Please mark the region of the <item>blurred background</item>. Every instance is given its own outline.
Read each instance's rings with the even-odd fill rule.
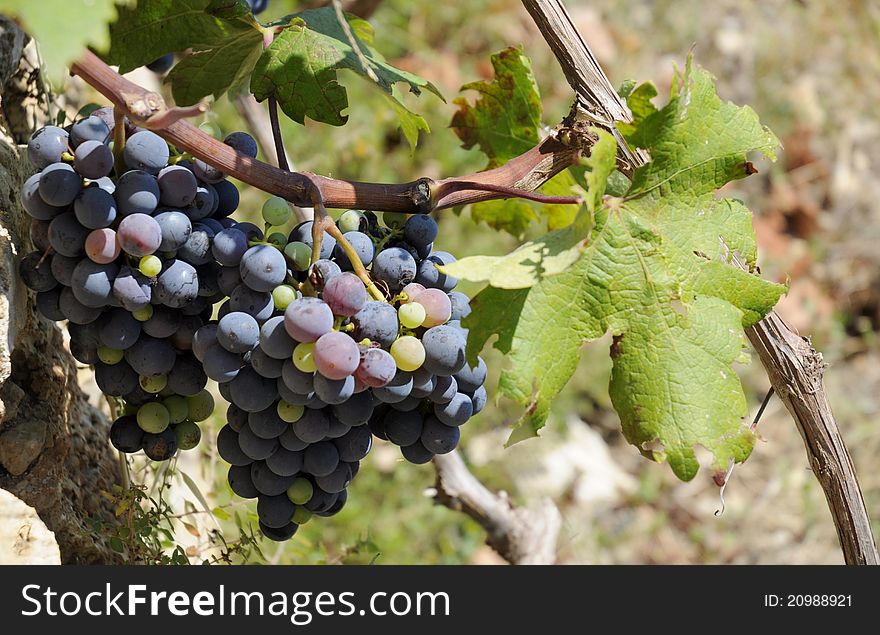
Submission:
[[[880,353],[880,178],[880,2],[853,0],[766,0],[762,2],[675,0],[567,0],[573,18],[615,86],[627,79],[656,82],[664,102],[675,65],[682,66],[688,53],[717,77],[721,98],[752,106],[785,144],[777,163],[759,162],[760,174],[727,187],[723,195],[742,198],[754,212],[763,274],[792,286],[777,310],[825,355],[828,394],[856,466],[868,508],[880,530]],[[779,400],[772,399],[758,427],[761,438],[748,462],[734,471],[723,503],[708,471],[686,484],[676,480],[667,466],[650,463],[624,441],[607,394],[610,365],[607,340],[586,344],[578,372],[558,399],[543,437],[503,449],[518,408],[504,400],[488,408],[464,428],[462,451],[475,474],[491,488],[505,490],[516,503],[528,506],[550,496],[564,516],[557,560],[561,563],[842,563],[835,532],[822,492],[810,471],[796,427]],[[413,155],[396,128],[396,120],[374,88],[342,73],[351,104],[349,125],[342,128],[282,121],[287,148],[298,169],[360,180],[406,181],[425,175],[440,177],[482,170],[486,159],[476,151],[464,151],[449,126],[462,83],[491,78],[489,55],[509,45],[521,45],[531,58],[544,101],[544,122],[553,127],[569,109],[573,95],[553,56],[518,0],[473,0],[447,3],[383,0],[370,18],[378,49],[395,64],[435,82],[448,103],[427,94],[405,101],[431,124]],[[351,488],[348,505],[340,515],[307,524],[289,544],[263,543],[230,556],[233,561],[280,563],[503,563],[484,543],[484,532],[465,516],[432,503],[433,469],[404,463],[395,448],[378,441]],[[232,498],[225,483],[225,467],[212,445],[225,405],[218,412],[197,455],[184,454],[176,465],[191,483],[140,465],[133,478],[154,486],[159,477],[170,478],[167,496],[181,523],[162,542],[180,545],[194,562],[216,551],[218,527],[228,542],[239,539],[235,516],[245,525],[253,507]],[[441,212],[439,247],[460,255],[507,253],[516,241],[473,222],[466,209],[459,218],[451,211]],[[224,97],[200,123],[217,134],[244,128],[235,107]],[[770,386],[759,363],[740,369],[754,414]],[[257,215],[266,195],[245,186],[239,216]],[[283,15],[305,3],[273,1],[263,19]],[[505,359],[494,351],[483,351],[496,381]],[[154,81],[145,70],[136,80]]]

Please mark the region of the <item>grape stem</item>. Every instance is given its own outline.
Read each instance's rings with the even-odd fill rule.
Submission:
[[[279,196],[300,207],[308,206],[316,196],[326,207],[343,209],[350,208],[409,213],[424,213],[483,201],[522,196],[532,196],[531,192],[558,173],[578,162],[582,150],[589,147],[591,140],[587,135],[577,133],[552,135],[531,149],[500,167],[470,175],[436,180],[425,177],[403,184],[370,183],[335,179],[308,172],[289,172],[244,155],[185,121],[181,117],[197,113],[198,109],[174,109],[167,106],[161,95],[143,88],[120,75],[89,50],[70,70],[109,99],[117,111],[128,115],[132,122],[154,131],[175,146],[214,167],[265,192]],[[575,196],[541,198],[544,203],[569,204],[579,202]],[[560,131],[583,122],[562,122]],[[470,184],[459,187],[458,182]]]
[[[341,231],[328,213],[323,203],[318,200],[313,201],[315,213],[315,218],[312,229],[313,244],[312,257],[313,263],[320,258],[321,244],[323,240],[323,233],[326,232],[336,239],[338,245],[343,249],[351,264],[354,272],[362,281],[370,294],[375,300],[387,302],[386,297],[371,279],[369,273],[364,266],[357,252]]]
[[[114,109],[113,153],[114,157],[114,167],[117,174],[123,174],[126,170],[123,154],[126,142],[125,125],[125,113],[117,109]]]

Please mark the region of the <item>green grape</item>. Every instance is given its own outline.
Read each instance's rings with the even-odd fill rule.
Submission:
[[[400,324],[407,328],[413,329],[419,327],[424,321],[426,317],[426,312],[424,306],[416,302],[401,305],[398,310],[398,315]]]
[[[148,304],[144,307],[136,310],[132,312],[132,316],[137,320],[141,322],[145,322],[151,318],[154,311],[153,306]]]
[[[136,415],[137,423],[144,431],[157,434],[163,432],[168,426],[170,422],[170,417],[167,409],[160,402],[151,402],[141,406]]]
[[[357,210],[348,210],[342,214],[337,222],[337,225],[341,232],[345,233],[351,231],[359,231],[361,226],[362,219],[364,218],[364,212]]]
[[[142,256],[139,262],[139,270],[144,275],[151,278],[158,276],[161,272],[162,268],[162,262],[157,256],[153,255]]]
[[[293,514],[292,519],[293,522],[299,525],[305,524],[310,520],[312,516],[312,512],[306,508],[301,506],[297,506]]]
[[[401,229],[408,219],[408,215],[403,213],[387,212],[383,212],[382,218],[386,226],[392,229]]]
[[[417,338],[413,336],[404,336],[399,338],[391,345],[390,352],[400,370],[407,372],[411,372],[416,370],[421,367],[425,360],[426,353],[422,342]]]
[[[170,422],[176,424],[183,422],[189,415],[189,407],[185,397],[178,395],[172,395],[161,401],[168,411],[170,416]]]
[[[189,450],[198,446],[201,438],[201,430],[197,424],[191,421],[184,421],[174,426],[174,431],[177,438],[179,448],[182,450]]]
[[[186,397],[189,411],[189,418],[194,421],[198,422],[203,421],[210,417],[214,409],[214,400],[212,396],[208,391],[204,389],[195,395]]]
[[[310,481],[305,478],[300,477],[295,479],[289,487],[287,491],[288,498],[294,503],[298,505],[303,505],[309,501],[313,494],[314,490]]]
[[[288,423],[294,423],[300,419],[305,411],[303,406],[291,404],[283,400],[280,400],[277,405],[277,413],[282,420]]]
[[[286,200],[277,196],[273,196],[266,200],[262,207],[262,215],[265,222],[273,226],[279,226],[287,223],[291,215],[291,211]]]
[[[276,310],[284,311],[290,303],[297,299],[297,292],[292,286],[284,284],[286,285],[280,285],[272,291],[272,296]]]
[[[154,394],[161,392],[167,385],[167,375],[159,375],[155,376],[139,376],[139,384],[146,392]]]
[[[266,241],[270,244],[280,249],[284,249],[288,239],[284,233],[280,232],[273,232],[267,236]]]
[[[284,252],[286,257],[291,264],[293,269],[297,271],[304,271],[308,269],[310,264],[312,248],[304,243],[296,241],[287,244],[284,248]]]
[[[307,343],[304,342],[297,345],[293,352],[292,360],[297,369],[303,372],[312,373],[317,371],[314,359],[314,349],[315,345],[313,342]]]
[[[118,363],[123,359],[124,352],[125,351],[102,346],[98,348],[97,353],[100,360],[104,363],[110,365],[114,365]]]

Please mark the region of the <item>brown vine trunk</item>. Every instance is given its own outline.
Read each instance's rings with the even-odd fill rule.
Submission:
[[[46,526],[54,532],[64,563],[104,563],[117,561],[117,556],[92,532],[90,518],[113,519],[113,508],[101,492],[110,491],[118,478],[114,451],[107,441],[108,420],[91,406],[78,384],[76,362],[66,349],[60,328],[37,314],[33,296],[21,283],[17,269],[20,258],[34,249],[29,236],[29,221],[18,200],[21,183],[34,171],[20,142],[28,137],[35,118],[45,119],[45,98],[26,52],[22,58],[24,37],[10,21],[0,18],[3,57],[0,61],[0,104],[4,113],[0,125],[0,486],[35,509]],[[3,551],[11,545],[0,545],[0,561],[9,561]]]

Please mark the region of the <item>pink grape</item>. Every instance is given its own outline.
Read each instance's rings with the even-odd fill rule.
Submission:
[[[94,262],[100,264],[108,264],[116,260],[120,253],[120,247],[117,241],[117,236],[114,230],[107,228],[92,230],[85,239],[85,250],[88,257]]]
[[[334,323],[333,313],[326,303],[316,298],[304,297],[291,302],[285,311],[284,318],[285,331],[297,342],[314,342],[323,335],[331,331]]]
[[[134,213],[122,219],[117,230],[118,241],[122,250],[131,255],[139,257],[153,254],[159,247],[162,240],[162,233],[159,224],[150,216],[140,213]]]
[[[381,387],[387,385],[394,377],[397,371],[397,366],[395,361],[391,354],[380,348],[370,348],[365,352],[355,373],[355,379],[369,387]]]
[[[358,367],[360,360],[360,353],[357,343],[346,334],[336,331],[322,335],[315,344],[314,355],[314,361],[318,372],[326,378],[336,380],[343,379],[353,374]]]
[[[419,296],[426,291],[426,287],[419,283],[413,282],[403,287],[402,292],[407,295],[407,302],[414,302],[418,301]]]
[[[367,298],[365,286],[358,276],[347,271],[326,281],[321,298],[329,305],[334,315],[349,317],[355,314],[366,304]]]
[[[425,309],[426,313],[426,317],[422,325],[429,328],[446,323],[451,317],[452,309],[451,302],[447,294],[440,289],[431,288],[426,290],[418,296],[418,301]]]

